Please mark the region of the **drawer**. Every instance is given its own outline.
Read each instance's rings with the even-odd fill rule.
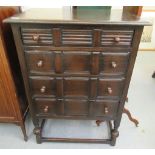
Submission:
[[[132,41],[134,30],[102,30],[101,39],[101,46],[130,46],[132,45]]]
[[[55,56],[53,52],[47,51],[43,51],[33,50],[31,51],[25,51],[25,54],[27,66],[29,72],[33,74],[34,73],[38,74],[41,73],[41,74],[43,73],[47,74],[45,73],[54,73],[54,63],[55,59],[54,61]]]
[[[100,79],[95,78],[79,77],[70,77],[58,78],[46,77],[36,76],[32,77],[32,75],[29,79],[30,82],[31,92],[33,96],[33,97],[42,96],[58,97],[61,98],[63,97],[68,98],[80,98],[87,99],[91,96],[90,95],[94,98],[95,96],[91,93],[93,92],[95,93],[98,99],[106,98],[110,98],[119,99],[122,93],[124,82],[124,78],[120,79],[112,79],[98,78]]]
[[[126,72],[129,58],[129,53],[116,53],[118,54],[114,53],[101,53],[100,60],[100,74],[103,75],[120,75],[124,76]]]
[[[118,78],[114,79],[109,79],[99,78],[98,85],[97,97],[98,99],[102,98],[119,99],[122,94],[123,90],[124,82],[125,79],[124,78],[118,79],[120,78],[116,79]]]
[[[82,51],[66,51],[62,52],[58,51],[47,51],[31,50],[29,51],[25,51],[25,55],[26,59],[27,67],[30,74],[38,74],[42,75],[49,74],[47,75],[53,74],[64,73],[64,75],[72,74],[77,75],[87,75],[94,74],[94,70],[95,70],[95,74],[108,75],[124,75],[126,71],[128,63],[129,56],[129,52],[123,53],[114,53],[107,52],[109,53],[103,52],[96,52],[94,55],[92,52]],[[57,67],[60,71],[61,72],[57,72]]]
[[[53,39],[52,30],[47,28],[21,28],[21,32],[23,44],[28,45],[52,45],[53,43]]]
[[[118,101],[110,100],[96,100],[96,101],[93,105],[93,115],[96,117],[104,117],[115,118],[117,111],[118,105]]]
[[[30,85],[31,89],[31,92],[33,96],[48,96],[55,97],[56,95],[56,79],[51,77],[42,77],[36,76],[34,77],[30,77],[29,80]]]
[[[34,104],[36,111],[37,114],[48,115],[54,116],[55,115],[73,116],[83,116],[88,115],[89,108],[88,103],[88,101],[86,100],[71,99],[57,100],[54,98],[35,98],[34,100]]]
[[[93,102],[91,101],[80,99],[64,99],[58,100],[55,98],[36,98],[33,100],[35,108],[35,112],[37,115],[41,115],[46,116],[46,115],[51,116],[67,116],[65,117],[72,116],[88,116],[92,118],[103,117],[111,119],[115,117],[117,112],[118,105],[118,101],[110,100],[97,100]]]
[[[81,28],[83,29],[62,29],[62,45],[65,46],[89,46],[87,47],[92,46],[93,36],[92,30]]]

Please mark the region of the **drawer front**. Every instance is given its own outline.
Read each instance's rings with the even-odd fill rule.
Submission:
[[[100,74],[103,75],[125,75],[128,63],[129,55],[129,53],[116,53],[118,54],[114,53],[101,53],[100,60]]]
[[[132,41],[134,30],[104,30],[102,31],[101,40],[101,46],[131,46],[132,42]]]
[[[28,67],[28,71],[31,73],[54,73],[54,62],[55,62],[54,60],[55,56],[54,58],[54,53],[49,51],[39,51],[35,50],[37,51],[33,50],[35,51],[27,51],[25,52],[27,67]]]
[[[124,84],[124,80],[123,78],[121,79],[106,79],[100,78],[98,84],[98,89],[97,96],[98,100],[100,98],[114,98],[119,99],[122,94]]]
[[[115,46],[115,47],[119,46],[123,46],[127,47],[132,45],[132,40],[134,32],[134,29],[123,29],[123,30],[118,27],[113,29],[109,28],[109,29],[102,27],[87,27],[83,26],[82,28],[80,27],[74,27],[74,26],[71,28],[65,25],[63,29],[61,26],[55,27],[50,26],[52,25],[46,25],[48,26],[40,27],[34,27],[36,26],[30,27],[22,27],[21,30],[21,37],[24,45],[45,46],[43,45],[52,46],[61,46],[66,47],[64,46],[71,47],[92,47],[97,45],[98,46],[111,46],[109,47]]]
[[[92,39],[93,37],[92,30],[86,29],[82,28],[84,29],[62,29],[62,46],[89,46],[87,47],[92,46],[93,39]]]
[[[119,99],[119,98],[121,95],[124,83],[124,79],[110,79],[98,78],[100,79],[95,78],[79,77],[72,77],[56,78],[46,77],[34,76],[36,77],[31,77],[29,78],[31,90],[33,97],[40,96],[48,96],[62,98],[80,98],[87,99],[92,97],[93,99],[95,96],[99,99],[106,98],[114,98]]]
[[[92,102],[92,101],[77,99],[71,99],[57,100],[54,98],[35,98],[34,101],[35,111],[37,115],[52,116],[62,116],[66,117],[71,116],[75,117],[78,116],[94,118],[101,117],[112,119],[113,118],[116,116],[118,106],[118,102],[117,101],[107,100],[97,100]]]
[[[89,75],[93,74],[97,75],[100,74],[104,76],[105,75],[125,75],[126,70],[128,63],[129,56],[129,52],[123,53],[110,53],[102,52],[72,51],[62,51],[64,52],[58,51],[45,51],[34,50],[30,51],[25,51],[26,60],[28,68],[29,73],[34,74],[38,74],[42,75],[49,74],[61,74],[68,75],[72,74],[77,75]]]
[[[31,92],[33,96],[50,96],[55,97],[56,95],[56,80],[55,78],[47,77],[30,77],[29,80],[30,82]]]
[[[23,44],[28,45],[52,45],[53,43],[53,39],[52,30],[47,28],[21,28],[21,32]]]

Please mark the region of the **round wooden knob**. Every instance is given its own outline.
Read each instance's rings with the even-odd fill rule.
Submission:
[[[117,66],[116,62],[113,61],[111,64],[113,68],[116,68]]]
[[[33,35],[32,38],[34,41],[39,41],[39,35],[35,34],[37,35]]]
[[[120,42],[120,37],[116,37],[114,38],[115,42]]]
[[[108,112],[108,107],[105,107],[104,110],[105,114],[108,114],[109,110]]]
[[[42,67],[43,65],[43,60],[39,60],[37,63],[38,68],[39,67]]]
[[[111,94],[112,94],[112,88],[110,87],[108,87],[108,93]]]
[[[46,89],[45,85],[44,87],[43,85],[40,90],[41,93],[45,93]]]
[[[50,107],[46,106],[45,105],[44,112],[48,112],[49,108]]]

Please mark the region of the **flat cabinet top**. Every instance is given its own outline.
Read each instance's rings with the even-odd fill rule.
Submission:
[[[64,8],[55,9],[51,8],[52,9],[47,8],[41,9],[30,9],[25,12],[21,13],[4,20],[4,22],[15,23],[44,23],[66,24],[90,24],[94,25],[98,24],[107,25],[150,25],[152,24],[148,21],[141,19],[137,16],[134,15],[130,13],[125,13],[121,10],[117,10],[109,9],[102,10],[84,9],[78,10],[76,9],[74,10],[68,7]]]

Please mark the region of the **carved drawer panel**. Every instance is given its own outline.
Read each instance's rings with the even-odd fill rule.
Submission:
[[[26,56],[26,60],[29,72],[32,73],[45,73],[54,72],[54,53],[49,51],[43,51],[34,50],[30,51],[26,51],[25,54]]]
[[[114,98],[118,99],[122,94],[124,84],[124,80],[123,78],[121,79],[108,79],[100,78],[98,83],[98,87],[97,98]]]
[[[64,86],[63,84],[64,92],[64,96],[67,97],[83,97],[87,98],[89,95],[89,88],[90,90],[89,86],[90,88],[89,82],[89,78],[85,77],[67,77],[65,78],[64,79]]]
[[[90,72],[90,64],[91,52],[84,52],[77,51],[73,52],[64,52],[63,55],[63,60],[64,64],[63,69],[64,67],[64,73],[79,74],[89,74]]]
[[[47,28],[21,28],[21,32],[23,44],[28,45],[52,45],[53,43],[53,39],[52,30]]]
[[[118,54],[114,53],[101,53],[100,62],[100,74],[105,75],[124,75],[126,73],[127,65],[128,65],[129,53],[116,53]]]
[[[93,36],[92,34],[92,30],[84,29],[62,29],[62,45],[65,46],[92,46],[92,40]]]
[[[33,97],[34,96],[55,96],[56,94],[56,79],[49,77],[44,77],[34,76],[36,77],[31,77],[29,78],[30,84],[31,89]]]
[[[65,99],[64,103],[65,107],[65,115],[68,116],[66,115],[71,116],[76,116],[74,115],[78,116],[78,115],[80,116],[84,116],[89,114],[89,102],[87,100],[71,99]]]
[[[93,105],[93,115],[96,117],[107,117],[114,118],[116,114],[118,105],[118,101],[110,100],[96,100],[96,101]]]
[[[102,31],[101,40],[101,45],[104,46],[131,46],[132,42],[132,41],[134,30],[104,30]]]

